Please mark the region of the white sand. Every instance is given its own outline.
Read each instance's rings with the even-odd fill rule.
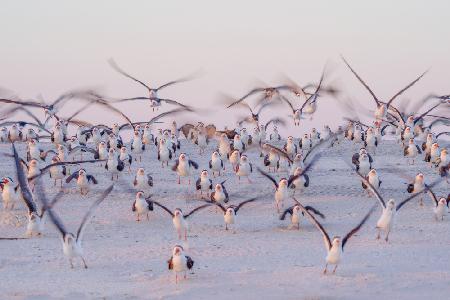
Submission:
[[[84,240],[85,256],[90,269],[84,270],[78,260],[75,269],[71,269],[62,252],[60,236],[51,223],[47,222],[44,237],[24,240],[0,241],[0,299],[109,298],[257,299],[350,299],[388,298],[393,299],[447,299],[450,292],[450,244],[449,221],[436,222],[433,217],[431,200],[426,195],[425,206],[420,207],[416,198],[399,212],[395,229],[389,243],[376,239],[375,223],[380,214],[380,207],[360,232],[350,240],[345,249],[344,258],[335,275],[322,275],[326,253],[321,235],[306,219],[302,220],[301,231],[287,229],[288,221],[280,222],[274,208],[272,184],[257,173],[252,174],[253,186],[244,182],[240,185],[227,164],[227,186],[232,204],[255,195],[261,195],[259,201],[242,208],[238,215],[238,226],[236,232],[224,230],[223,215],[209,208],[193,216],[188,241],[188,253],[195,261],[194,272],[175,286],[174,274],[167,269],[166,261],[170,256],[172,247],[178,242],[170,217],[158,207],[150,216],[150,221],[136,222],[131,206],[136,194],[129,191],[133,175],[123,173],[113,192],[99,208],[87,229]],[[355,148],[346,143],[333,149],[320,160],[310,173],[311,186],[299,199],[306,205],[313,205],[325,214],[324,226],[332,234],[342,235],[355,226],[376,200],[365,195],[358,179],[343,160],[349,161]],[[433,181],[438,175],[421,161],[415,166],[407,166],[401,148],[393,142],[383,142],[374,163],[383,181],[381,192],[386,198],[392,197],[399,201],[407,196],[405,183],[391,167],[397,167],[414,176],[420,170],[425,173],[427,183]],[[154,198],[172,208],[178,207],[188,210],[199,204],[194,192],[194,177],[191,186],[176,184],[176,174],[170,170],[161,168],[153,146],[145,155],[145,167],[154,177]],[[87,197],[68,193],[55,208],[69,229],[75,232],[83,215],[98,193],[111,183],[103,169],[90,164],[86,168],[101,181]],[[0,237],[19,237],[25,234],[25,222],[17,227],[7,223],[8,213],[1,211]],[[196,148],[183,140],[182,150],[191,154],[191,158],[200,163],[200,170],[206,168],[211,154],[199,158]],[[0,163],[0,176],[14,176],[12,159],[3,158]],[[440,195],[448,192],[448,185],[443,181],[434,191]],[[22,204],[14,211],[24,222],[25,210]],[[259,166],[262,161],[255,153],[250,153],[251,160]],[[48,180],[47,189],[49,196],[57,193]],[[9,152],[9,145],[0,145],[1,152]],[[20,146],[21,152],[24,156],[24,146]]]

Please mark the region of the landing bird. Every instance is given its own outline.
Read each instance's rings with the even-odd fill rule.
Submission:
[[[195,208],[188,213],[187,214],[183,214],[182,210],[180,208],[176,208],[173,212],[165,206],[156,201],[152,201],[153,203],[161,208],[169,214],[172,218],[173,224],[176,231],[177,231],[178,237],[180,240],[182,237],[183,232],[184,234],[184,240],[187,241],[187,238],[188,224],[186,219],[193,215],[194,213],[199,211],[211,205],[212,204],[205,204]]]
[[[364,217],[359,224],[345,235],[342,240],[340,236],[336,236],[331,239],[329,235],[325,229],[307,209],[299,202],[297,202],[301,210],[309,217],[311,221],[322,234],[325,244],[327,252],[326,260],[326,264],[323,273],[326,275],[328,264],[336,265],[333,270],[333,274],[335,273],[337,268],[341,261],[342,255],[344,251],[344,248],[348,240],[356,233],[357,233],[366,222],[377,206],[373,206],[369,211]]]
[[[291,215],[290,219],[291,221],[290,228],[297,228],[298,231],[300,228],[300,212],[304,217],[304,212],[302,212],[300,206],[297,204],[288,208],[280,215],[279,219],[284,221],[286,217],[289,213]],[[305,206],[305,209],[312,212],[323,219],[325,219],[325,216],[319,211],[313,207],[311,206]]]
[[[87,173],[85,169],[80,169],[79,171],[75,172],[70,176],[66,179],[66,183],[70,183],[73,179],[75,179],[77,185],[80,190],[80,194],[83,195],[87,195],[90,189],[90,185],[88,184],[98,184],[98,182],[94,176]]]
[[[84,264],[84,268],[88,268],[83,254],[82,241],[83,236],[86,226],[90,220],[93,215],[95,210],[101,203],[110,193],[113,189],[113,184],[106,189],[96,201],[92,204],[87,212],[84,216],[78,229],[76,235],[67,231],[60,219],[52,209],[53,208],[48,207],[48,202],[46,198],[45,194],[41,186],[38,187],[38,191],[40,199],[47,208],[50,219],[62,235],[63,249],[63,253],[69,260],[72,269],[74,267],[73,262],[74,258],[80,257]]]
[[[371,183],[366,180],[364,176],[357,172],[357,174],[372,191],[375,195],[383,209],[382,214],[378,220],[376,227],[378,231],[377,239],[381,238],[381,232],[385,232],[385,241],[388,242],[389,238],[389,234],[393,229],[395,217],[398,211],[408,202],[424,192],[423,190],[410,196],[403,200],[396,206],[394,199],[391,199],[386,203],[377,190]],[[428,189],[440,182],[440,179],[425,188]]]
[[[225,229],[228,230],[228,226],[229,226],[236,223],[237,215],[238,210],[248,203],[254,202],[258,198],[254,197],[253,198],[243,201],[236,205],[233,205],[225,206],[218,202],[211,202],[218,207],[223,211],[224,215]]]

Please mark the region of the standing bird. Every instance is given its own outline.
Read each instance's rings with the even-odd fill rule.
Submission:
[[[182,239],[182,235],[184,232],[184,240],[187,241],[187,238],[188,224],[186,219],[194,214],[194,213],[199,211],[211,205],[210,203],[199,206],[195,208],[188,213],[187,214],[183,214],[182,210],[180,208],[176,208],[173,212],[170,210],[165,206],[156,201],[152,201],[153,203],[161,208],[169,214],[172,218],[173,223],[174,227],[177,232],[179,240],[180,239]]]
[[[309,151],[312,147],[312,142],[308,134],[305,133],[301,139],[300,138],[299,145],[300,149],[302,149],[302,151]]]
[[[76,235],[67,231],[65,227],[59,218],[56,214],[49,206],[48,210],[47,208],[50,219],[62,235],[63,249],[63,253],[69,260],[72,269],[74,267],[73,262],[74,258],[80,257],[84,264],[84,268],[88,268],[83,254],[82,241],[84,231],[88,222],[91,218],[95,210],[108,195],[109,195],[113,188],[113,185],[110,185],[101,195],[91,206],[83,218],[79,227],[77,231]],[[40,198],[44,205],[46,208],[48,204],[45,196],[41,186],[39,186],[40,193]]]
[[[449,198],[447,199],[444,197],[440,197],[438,201],[438,199],[433,191],[427,185],[427,189],[430,195],[434,202],[435,206],[433,210],[435,217],[436,221],[443,221],[444,217],[448,216],[448,204],[450,200]]]
[[[371,191],[365,183],[365,181],[366,180],[374,187],[378,189],[381,185],[382,181],[379,179],[377,171],[375,169],[371,169],[365,178],[362,182],[362,187],[368,191],[369,193],[369,195],[371,195]]]
[[[12,178],[10,177],[4,177],[0,182],[0,186],[2,190],[3,207],[6,210],[10,209],[13,210],[19,198],[19,192],[20,194],[19,185],[14,186],[14,182]]]
[[[135,161],[137,161],[137,157],[139,157],[139,162],[142,162],[142,155],[145,149],[145,144],[143,143],[141,135],[139,131],[135,131],[134,134],[133,138],[131,142],[131,150],[135,158]]]
[[[419,147],[420,146],[416,145],[413,138],[410,138],[409,141],[408,145],[404,148],[404,156],[407,157],[408,161],[408,164],[414,165],[414,161],[418,154],[421,154],[422,152]],[[410,158],[413,161],[411,162],[410,163]]]
[[[224,214],[225,230],[228,230],[228,226],[229,226],[236,223],[237,213],[241,207],[258,199],[255,197],[241,202],[237,205],[233,205],[225,206],[218,202],[213,202],[213,205],[214,204],[222,210]]]
[[[194,262],[191,257],[184,254],[184,250],[182,246],[178,245],[177,245],[173,248],[172,255],[168,261],[167,260],[169,270],[173,270],[175,273],[176,285],[178,282],[178,273],[184,272],[184,279],[187,279],[186,274],[187,270],[191,270],[193,268]]]
[[[342,255],[344,251],[344,248],[348,240],[356,233],[357,233],[366,222],[377,206],[373,206],[369,211],[359,223],[359,224],[345,235],[342,240],[340,236],[336,236],[331,239],[329,235],[322,225],[315,218],[301,203],[297,202],[301,210],[309,217],[311,221],[322,234],[325,244],[327,252],[326,260],[326,264],[324,269],[323,274],[327,273],[328,264],[336,265],[333,270],[333,274],[335,273],[337,268],[341,261]]]
[[[229,200],[229,195],[224,184],[225,184],[226,180],[220,183],[215,185],[214,191],[211,194],[211,198],[210,196],[211,201],[219,203],[227,203]]]
[[[407,192],[410,193],[421,193],[425,188],[424,176],[423,173],[418,173],[415,177],[413,182],[407,185]],[[419,201],[420,206],[423,206],[423,195],[421,194]]]
[[[149,221],[149,217],[148,213],[153,210],[153,202],[149,199],[151,199],[151,195],[146,198],[143,191],[138,191],[136,194],[135,202],[134,200],[132,207],[132,212],[136,213],[137,217],[136,221],[140,222],[140,215],[142,215],[146,214],[147,218]]]
[[[290,135],[287,139],[285,144],[283,148],[289,156],[291,158],[293,158],[297,153],[297,145],[295,145],[294,140],[295,139],[291,136]]]
[[[185,153],[181,153],[179,157],[180,158],[175,161],[175,165],[172,167],[172,171],[176,171],[178,175],[178,184],[181,184],[181,177],[188,177],[188,183],[190,186],[190,178],[192,170],[193,169],[191,168],[198,169],[198,164],[195,162],[189,159]]]
[[[207,170],[203,170],[200,175],[196,182],[196,190],[201,192],[201,197],[203,197],[203,193],[204,191],[206,192],[206,196],[208,199],[210,193],[212,189],[212,181],[209,177],[208,171]]]
[[[172,150],[169,148],[168,143],[165,139],[161,139],[159,144],[158,147],[158,160],[161,161],[161,165],[163,169],[164,167],[164,162],[168,167],[169,162],[172,158],[173,157]]]
[[[233,150],[229,156],[229,161],[232,166],[233,171],[235,172],[237,171],[237,167],[240,161],[240,156],[241,158],[240,151],[238,150]]]
[[[116,150],[114,148],[110,148],[108,152],[108,159],[105,164],[105,169],[111,173],[111,179],[113,182],[114,178],[114,174],[116,178],[118,181],[119,172],[121,172],[124,170],[125,166],[123,161],[121,161],[119,155],[116,154]]]
[[[209,167],[212,171],[213,176],[215,177],[215,173],[217,172],[219,177],[220,175],[221,177],[221,170],[224,170],[224,165],[223,160],[222,160],[218,151],[214,151],[211,156],[211,160],[209,162]]]
[[[246,155],[242,155],[240,158],[239,164],[236,167],[236,174],[238,177],[239,183],[241,177],[247,177],[248,182],[251,183],[251,181],[249,177],[250,173],[254,172],[253,171],[253,167],[251,162],[250,164],[248,157]]]
[[[153,178],[150,174],[146,174],[144,168],[139,168],[134,178],[133,182],[133,186],[139,191],[145,191],[153,187]]]
[[[124,145],[120,150],[119,160],[123,162],[125,166],[128,166],[128,172],[131,173],[131,165],[133,160],[131,155],[128,152],[127,148]]]

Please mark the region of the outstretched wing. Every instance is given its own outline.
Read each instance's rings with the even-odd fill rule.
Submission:
[[[205,204],[198,207],[192,210],[187,214],[183,215],[184,218],[187,218],[196,212],[201,210],[211,205],[210,203],[206,204]]]
[[[291,163],[293,163],[292,159],[290,158],[289,154],[282,150],[274,146],[267,143],[265,143],[264,146],[268,147],[274,150],[280,155],[284,157]]]
[[[33,195],[28,185],[28,182],[24,173],[23,168],[16,149],[14,144],[12,144],[12,148],[15,161],[16,171],[21,193],[29,212],[29,214],[34,213],[32,212],[37,213],[37,209],[36,204],[33,198]]]
[[[325,230],[324,228],[316,219],[300,202],[294,198],[293,199],[299,206],[302,211],[309,217],[311,221],[321,233],[322,233],[326,248],[328,252],[331,248],[332,247],[331,240],[328,234]]]
[[[262,170],[258,167],[257,168],[258,172],[260,173],[271,181],[275,186],[277,190],[278,188],[278,184],[276,180],[271,176],[267,173]]]
[[[293,210],[294,206],[292,206],[286,209],[285,210],[282,215],[280,215],[279,219],[281,220],[285,220],[286,215],[289,213],[291,215],[293,214]]]
[[[375,187],[371,184],[370,183],[362,174],[357,171],[355,171],[358,176],[361,177],[361,178],[365,185],[369,187],[370,189],[375,195],[378,200],[384,209],[385,207],[386,209],[386,204],[384,200],[379,193]]]
[[[372,207],[369,211],[364,217],[359,224],[348,233],[345,236],[342,241],[342,250],[344,250],[344,247],[350,237],[352,236],[361,229],[361,228],[366,222],[375,209],[376,208],[376,204],[372,206]]]
[[[132,76],[128,74],[120,68],[112,58],[108,60],[108,62],[112,68],[121,74],[131,79],[145,87],[150,91],[151,89],[150,87],[141,81]]]
[[[90,207],[88,211],[83,218],[81,223],[77,231],[77,235],[76,239],[77,241],[81,241],[83,236],[84,230],[88,222],[92,216],[95,210],[106,197],[110,194],[113,189],[114,185],[110,185],[100,196]]]
[[[401,207],[414,198],[419,195],[423,193],[436,185],[441,181],[442,181],[442,178],[441,178],[428,185],[426,185],[424,190],[420,192],[413,194],[407,198],[405,199],[396,206],[396,211],[398,211]]]
[[[236,214],[238,211],[238,210],[246,204],[254,201],[257,200],[257,197],[254,197],[252,198],[239,203],[235,208],[234,210]]]
[[[369,92],[371,94],[375,101],[378,106],[380,104],[380,100],[378,99],[374,93],[370,88],[362,79],[353,69],[341,54],[341,58],[342,58],[344,62],[350,70],[355,76],[363,85]]]
[[[311,206],[305,206],[305,209],[309,211],[311,211],[316,215],[320,216],[323,219],[325,219],[325,216],[318,210]]]
[[[165,206],[156,201],[154,201],[152,200],[153,203],[161,208],[171,215],[173,218],[174,216],[174,215],[172,211],[170,210]]]
[[[404,88],[397,93],[386,103],[387,107],[389,107],[394,100],[400,95],[415,84],[416,83],[428,72],[428,70],[423,73],[416,79],[409,84]]]

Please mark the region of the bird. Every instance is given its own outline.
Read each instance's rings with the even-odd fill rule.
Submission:
[[[122,161],[114,148],[110,148],[108,152],[108,158],[105,164],[105,169],[111,173],[111,180],[114,181],[114,176],[118,181],[119,172],[121,172],[124,170],[125,166],[124,162]]]
[[[20,191],[19,189],[19,185],[15,185],[14,180],[10,177],[3,177],[0,182],[0,186],[2,190],[2,192],[3,206],[5,210],[13,210],[19,198]]]
[[[301,210],[309,217],[311,221],[322,234],[325,244],[327,252],[326,260],[326,264],[322,274],[327,274],[327,269],[329,264],[334,265],[333,274],[335,273],[338,266],[341,262],[343,251],[344,253],[344,248],[349,239],[361,229],[361,228],[367,221],[375,209],[376,206],[373,206],[360,222],[342,238],[340,236],[336,236],[331,239],[329,235],[325,229],[309,211],[299,202],[297,202]]]
[[[192,170],[192,168],[197,169],[199,167],[197,163],[191,160],[187,157],[186,153],[181,153],[178,159],[176,159],[175,163],[172,168],[172,171],[176,171],[178,175],[178,184],[181,184],[181,177],[188,177],[188,183],[190,186],[190,178]]]
[[[269,87],[264,88],[262,87],[254,88],[242,97],[227,106],[227,108],[229,108],[240,103],[250,96],[256,94],[261,94],[262,96],[260,100],[259,101],[260,103],[264,101],[265,100],[270,100],[275,96],[279,94],[279,91],[284,90],[290,90],[291,88],[290,86],[286,85],[279,85],[281,86]]]
[[[441,197],[438,199],[435,194],[428,185],[427,187],[426,185],[427,190],[429,193],[435,205],[434,209],[433,210],[435,217],[436,221],[443,221],[444,217],[448,216],[448,204],[450,199],[446,199],[445,197]]]
[[[73,174],[66,178],[66,183],[70,183],[73,179],[77,180],[76,184],[80,190],[80,194],[83,195],[87,195],[90,189],[89,184],[90,183],[94,184],[98,184],[98,182],[94,176],[87,173],[85,169],[81,169],[76,172],[73,173]]]
[[[259,168],[257,168],[258,172],[265,177],[271,181],[274,185],[275,189],[275,193],[274,195],[277,212],[280,213],[280,210],[283,209],[284,204],[284,200],[286,200],[289,196],[288,188],[294,180],[298,178],[301,174],[291,177],[289,180],[285,178],[281,178],[279,182],[278,182],[270,175]]]
[[[142,162],[142,154],[145,150],[145,145],[142,140],[142,138],[139,131],[134,131],[134,135],[130,146],[132,152],[135,158],[135,162],[139,156],[139,162]]]
[[[206,192],[206,197],[208,198],[210,193],[212,189],[212,181],[209,177],[208,171],[206,170],[202,170],[202,171],[199,178],[196,181],[196,190],[201,192],[201,197],[203,197],[203,192]]]
[[[150,174],[146,174],[144,168],[139,168],[137,171],[133,181],[133,186],[139,191],[144,191],[149,189],[153,187],[153,178]]]
[[[244,201],[243,201],[236,205],[231,205],[225,206],[218,202],[215,201],[211,203],[215,205],[218,207],[223,211],[224,217],[225,226],[225,230],[228,230],[230,225],[235,224],[236,222],[237,216],[237,212],[245,205],[249,203],[253,202],[258,199],[257,197],[253,197],[249,199]]]
[[[225,184],[225,183],[227,180],[222,181],[222,182],[215,185],[214,190],[211,194],[210,196],[210,200],[213,202],[224,203],[228,203],[229,199],[229,195],[226,189]]]
[[[371,185],[378,189],[381,185],[382,181],[380,180],[377,172],[375,169],[371,169],[365,178]],[[365,181],[362,181],[362,187],[368,191],[370,196],[371,192],[371,191],[365,183]]]
[[[66,230],[64,225],[57,214],[49,206],[47,209],[49,217],[52,222],[61,234],[62,238],[63,246],[63,253],[69,260],[72,269],[74,268],[73,259],[80,257],[86,270],[88,267],[85,260],[82,245],[82,241],[85,229],[87,225],[94,213],[96,209],[105,199],[109,195],[113,189],[113,185],[110,185],[90,207],[87,212],[84,216],[79,227],[78,227],[76,235]],[[41,185],[39,186],[38,191],[40,198],[44,205],[44,207],[47,207],[48,203],[44,192]]]
[[[300,206],[296,204],[284,210],[284,212],[280,215],[279,219],[284,221],[288,213],[292,216],[290,217],[291,221],[290,228],[297,228],[298,231],[300,228],[300,214],[301,212],[304,217],[304,213],[301,210]],[[317,215],[323,219],[325,219],[325,216],[319,211],[313,207],[311,206],[305,206],[305,209],[312,212],[316,215]]]
[[[414,165],[414,161],[418,154],[422,154],[422,152],[418,145],[416,145],[413,138],[410,138],[407,146],[404,147],[404,156],[407,157],[408,161],[408,164]],[[410,163],[410,159],[412,160]]]
[[[129,78],[143,86],[147,89],[149,93],[149,97],[137,97],[122,99],[113,102],[120,102],[141,100],[145,100],[150,101],[150,107],[154,110],[160,107],[162,102],[164,102],[168,104],[172,104],[177,105],[183,107],[188,107],[183,104],[174,100],[170,99],[164,99],[158,97],[158,92],[163,89],[169,86],[179,83],[183,82],[188,81],[194,78],[193,75],[178,79],[164,84],[156,88],[152,88],[143,82],[130,75],[125,72],[116,64],[114,60],[110,59],[109,63],[112,68],[119,73]]]
[[[407,192],[410,193],[420,193],[425,189],[424,174],[422,173],[418,173],[415,177],[412,183],[409,183],[407,187]],[[419,200],[420,207],[421,206],[423,206],[423,196],[421,196]]]
[[[236,167],[236,174],[238,177],[239,183],[241,177],[247,177],[248,182],[251,183],[249,176],[253,171],[253,168],[252,163],[250,163],[248,158],[247,155],[243,154],[244,155],[241,155],[239,162]]]
[[[393,228],[396,214],[400,209],[405,204],[417,196],[421,194],[425,191],[425,189],[410,196],[403,200],[397,205],[394,199],[390,199],[386,202],[382,197],[374,186],[360,173],[356,172],[357,175],[361,177],[364,182],[373,193],[382,207],[382,213],[379,219],[378,219],[376,227],[378,232],[377,239],[381,239],[381,232],[384,232],[385,236],[385,240],[387,243],[389,239],[389,235]],[[428,189],[440,182],[436,181],[430,185],[426,187]]]
[[[221,176],[221,171],[224,170],[224,164],[218,151],[214,151],[211,156],[211,160],[209,162],[209,169],[213,170],[212,171],[212,174],[215,178],[215,173],[218,173],[218,176]]]
[[[160,162],[161,160],[161,167],[164,168],[164,165],[165,163],[168,168],[169,161],[172,159],[173,155],[172,150],[169,148],[168,143],[166,140],[167,139],[161,139],[158,146],[158,155],[157,157]]]
[[[184,214],[180,208],[176,208],[173,212],[165,206],[158,202],[152,200],[153,203],[161,208],[169,214],[172,218],[173,224],[176,231],[177,231],[178,237],[181,241],[183,233],[184,235],[184,240],[187,241],[187,238],[188,224],[186,219],[193,215],[195,213],[211,205],[210,203],[204,204],[195,208],[186,214]]]
[[[124,146],[120,149],[119,160],[123,162],[125,167],[128,166],[128,172],[131,173],[131,165],[133,161],[132,156],[128,153],[128,149]]]
[[[132,208],[132,212],[135,212],[137,217],[136,221],[140,222],[140,215],[142,215],[146,214],[147,218],[149,221],[149,217],[148,213],[154,209],[153,202],[149,199],[151,199],[152,195],[145,197],[145,195],[143,191],[139,191],[136,193],[136,197],[133,203]]]
[[[191,257],[184,254],[184,250],[182,246],[178,245],[177,245],[173,248],[172,253],[172,255],[168,261],[167,260],[169,270],[173,270],[175,273],[175,279],[176,285],[178,282],[178,273],[184,272],[184,279],[187,279],[186,274],[187,270],[191,270],[194,266],[194,262]]]
[[[411,87],[423,77],[427,72],[422,73],[421,75],[398,92],[387,101],[385,102],[379,100],[375,94],[370,88],[362,79],[353,69],[343,56],[340,56],[346,65],[355,76],[360,82],[369,92],[372,96],[376,104],[375,117],[378,120],[385,120],[389,109],[392,108],[392,104],[395,99]]]

